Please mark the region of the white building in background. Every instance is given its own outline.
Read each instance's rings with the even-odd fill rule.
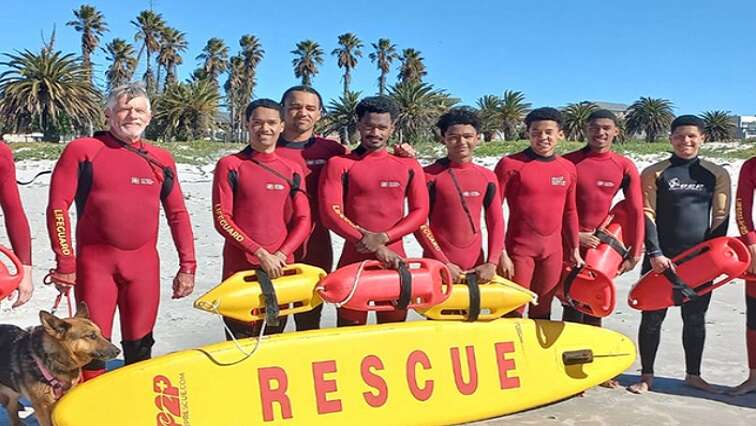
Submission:
[[[737,137],[743,139],[752,138],[756,138],[756,116],[752,115],[742,115],[737,117],[736,115]]]

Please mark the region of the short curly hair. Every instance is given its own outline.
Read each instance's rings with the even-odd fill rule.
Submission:
[[[561,130],[562,124],[562,115],[560,111],[554,108],[548,107],[542,107],[533,110],[527,114],[524,121],[528,130],[533,122],[540,121],[555,121]]]
[[[370,96],[362,99],[356,107],[356,114],[359,121],[368,113],[388,113],[393,121],[398,117],[399,112],[399,108],[394,100],[387,96]]]
[[[251,116],[255,109],[260,108],[265,108],[277,110],[282,121],[284,117],[283,109],[281,104],[271,99],[265,98],[260,98],[262,99],[257,99],[249,103],[245,111],[245,118],[248,123]]]
[[[436,124],[436,126],[440,131],[441,135],[444,136],[449,127],[456,125],[470,125],[474,128],[476,132],[479,132],[481,126],[479,116],[476,110],[469,107],[457,107],[451,109],[442,115],[441,115]]]

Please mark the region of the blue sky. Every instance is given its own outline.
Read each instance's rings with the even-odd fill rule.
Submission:
[[[500,94],[506,89],[521,90],[534,105],[555,105],[588,100],[630,103],[642,95],[672,99],[677,114],[719,109],[741,114],[756,114],[756,0],[639,0],[624,2],[607,0],[475,1],[386,0],[380,1],[329,1],[153,0],[154,9],[162,14],[167,23],[187,33],[189,48],[179,74],[185,79],[198,64],[195,58],[210,37],[224,38],[232,54],[238,51],[238,38],[246,32],[260,37],[266,53],[258,72],[256,96],[278,98],[285,88],[296,83],[291,66],[291,52],[297,42],[308,38],[319,42],[328,56],[313,84],[328,99],[339,96],[342,76],[331,53],[341,32],[355,32],[366,45],[363,57],[354,72],[352,87],[365,95],[376,92],[377,70],[367,57],[371,42],[386,36],[401,48],[411,47],[422,51],[429,72],[425,80],[471,104],[483,94]],[[3,10],[0,16],[0,52],[40,48],[42,30],[48,35],[57,23],[57,48],[79,53],[80,35],[64,24],[73,18],[72,11],[84,2],[77,0],[2,0]],[[151,3],[146,0],[88,2],[103,12],[110,27],[102,44],[117,36],[132,41],[135,30],[130,21]],[[107,65],[101,53],[94,58],[100,72]],[[390,81],[396,82],[396,71],[391,72]]]

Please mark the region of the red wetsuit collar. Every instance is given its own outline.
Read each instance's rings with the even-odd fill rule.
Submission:
[[[116,146],[130,145],[135,146],[140,148],[143,147],[144,143],[143,139],[140,139],[134,142],[129,142],[123,141],[114,136],[110,131],[99,131],[94,133],[93,137],[105,142],[109,145]]]
[[[250,146],[248,144],[240,153],[248,158],[263,162],[270,162],[274,161],[279,158],[275,152],[267,153],[256,151]]]
[[[474,163],[471,161],[467,162],[463,162],[461,163],[449,160],[448,165],[450,168],[459,169],[468,169],[474,166]]]
[[[541,156],[535,153],[533,149],[529,147],[522,152],[529,157],[537,161],[541,161],[546,162],[554,161],[557,157],[556,154],[552,154],[552,155],[547,157]]]
[[[601,153],[593,151],[587,144],[583,149],[583,152],[585,156],[591,158],[604,159],[609,158],[612,154],[612,150],[609,150]]]

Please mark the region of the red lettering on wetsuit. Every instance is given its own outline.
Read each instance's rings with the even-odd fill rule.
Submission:
[[[263,414],[263,420],[267,422],[274,421],[275,417],[273,406],[274,402],[278,403],[281,409],[281,416],[284,420],[292,418],[292,409],[290,399],[286,394],[288,387],[288,379],[285,370],[279,367],[266,367],[258,369],[258,378],[261,402]],[[273,380],[277,383],[276,388],[272,387]]]
[[[7,145],[0,141],[0,207],[2,208],[6,230],[14,253],[24,265],[31,265],[32,260],[31,255],[31,236],[29,224],[21,201],[16,180],[16,174],[15,165],[11,151]]]

